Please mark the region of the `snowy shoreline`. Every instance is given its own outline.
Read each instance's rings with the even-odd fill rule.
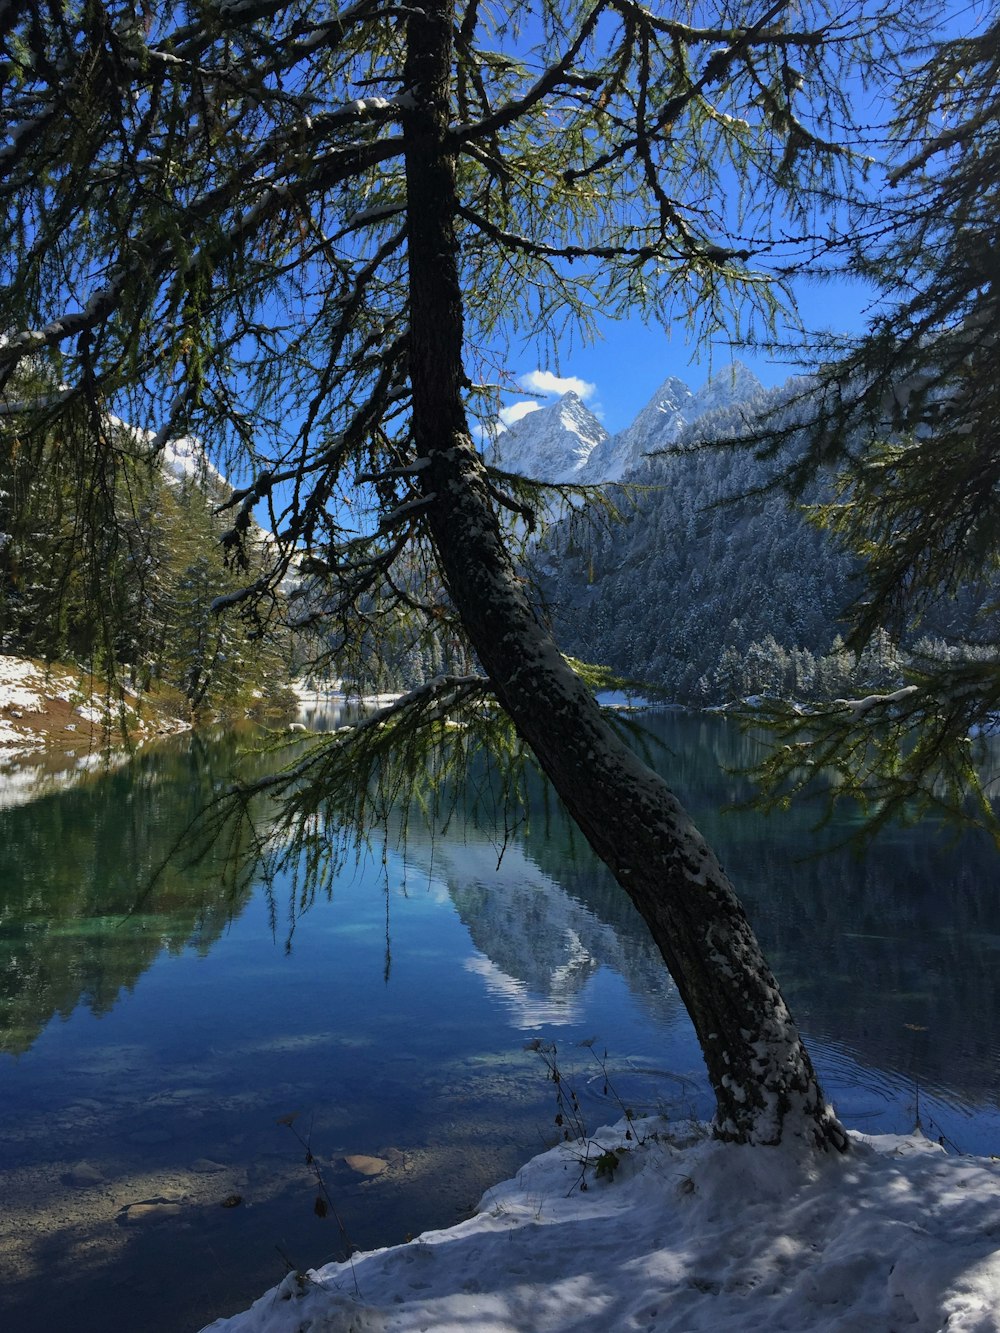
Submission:
[[[406,1333],[527,1333],[664,1330],[674,1333],[895,1333],[993,1333],[1000,1328],[1000,1161],[952,1155],[920,1134],[868,1138],[853,1133],[850,1154],[817,1154],[798,1145],[756,1149],[714,1142],[700,1125],[675,1126],[654,1118],[607,1127],[582,1142],[563,1143],[529,1161],[514,1177],[486,1191],[475,1216],[448,1229],[427,1232],[406,1244],[362,1253],[307,1273],[291,1273],[243,1313],[211,1323],[201,1333]]]
[[[81,670],[0,654],[0,809],[23,804],[49,791],[65,788],[91,770],[124,762],[129,752],[121,737],[126,730],[131,747],[191,729],[188,723],[150,710],[134,695],[109,697],[105,686]]]
[[[112,694],[104,683],[79,668],[46,664],[29,659],[0,654],[0,758],[32,754],[48,748],[107,749],[107,737],[119,733],[124,726],[134,742],[189,729],[189,723],[144,709],[140,697],[127,691]]]

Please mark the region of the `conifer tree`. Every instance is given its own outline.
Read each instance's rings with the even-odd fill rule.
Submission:
[[[0,18],[5,58],[3,175],[1,410],[27,433],[42,412],[75,424],[78,447],[114,464],[113,415],[148,433],[151,453],[179,432],[196,436],[236,482],[224,545],[238,566],[258,515],[275,536],[273,568],[216,599],[266,621],[283,580],[298,570],[300,631],[310,624],[358,678],[367,646],[403,615],[475,656],[479,671],[438,676],[369,723],[320,740],[288,771],[263,784],[321,867],[314,840],[328,821],[370,816],[375,797],[400,791],[391,760],[431,753],[439,766],[463,763],[480,736],[495,763],[526,748],[646,921],[693,1019],[717,1102],[716,1133],[737,1142],[775,1143],[790,1136],[843,1149],[847,1139],[823,1098],[807,1053],[728,879],[669,788],[638,760],[600,712],[588,687],[557,649],[510,556],[511,543],[532,519],[532,491],[486,467],[471,426],[492,414],[506,340],[531,335],[553,356],[564,334],[590,331],[594,311],[691,321],[699,332],[768,322],[789,267],[816,245],[826,201],[853,188],[848,81],[888,30],[878,8],[801,3],[650,6],[632,0],[432,1],[401,7],[360,0],[336,10],[312,0],[195,0],[162,8],[120,0],[43,6],[10,0]],[[57,386],[44,402],[16,397],[16,370],[43,363]]]
[[[994,17],[977,31],[935,45],[900,85],[888,188],[860,214],[849,266],[879,291],[879,311],[861,338],[831,358],[819,379],[811,444],[789,479],[797,487],[819,469],[840,473],[836,496],[815,515],[863,560],[864,576],[846,645],[858,654],[873,690],[806,717],[780,718],[785,742],[760,771],[771,802],[826,781],[822,774],[837,769],[836,796],[859,801],[868,813],[867,834],[896,817],[911,818],[930,811],[982,823],[1000,841],[1000,823],[983,776],[988,757],[980,737],[994,730],[1000,703],[997,573],[1000,568],[1000,416],[998,250],[1000,177],[1000,24]],[[893,641],[914,642],[925,619],[959,626],[950,643],[912,657],[901,688],[891,688]]]

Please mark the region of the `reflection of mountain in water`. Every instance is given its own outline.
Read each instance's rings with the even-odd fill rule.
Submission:
[[[996,1069],[1000,1045],[1000,857],[985,836],[956,837],[929,821],[911,829],[889,829],[861,855],[845,848],[822,851],[850,833],[852,812],[845,808],[819,833],[812,828],[820,811],[800,806],[774,817],[730,807],[748,798],[751,787],[737,775],[760,757],[761,744],[724,718],[673,713],[648,715],[649,730],[663,744],[651,754],[726,866],[799,1022],[810,1036],[847,1046],[868,1067],[898,1071],[925,1087],[952,1086],[973,1102],[997,1102]],[[541,822],[526,840],[530,854],[549,872],[558,849]],[[618,892],[609,880],[605,892]]]
[[[16,763],[0,763],[0,810],[28,804],[45,796],[57,794],[85,780],[96,770],[104,771],[126,761],[126,755],[110,757],[89,751],[81,756],[43,751],[17,757]]]
[[[603,966],[622,977],[640,1005],[663,1022],[678,1010],[678,997],[644,925],[620,891],[615,889],[615,919],[609,920],[599,899],[590,903],[577,882],[577,896],[571,895],[552,875],[545,873],[518,842],[508,846],[498,867],[495,845],[469,828],[464,839],[442,838],[433,845],[433,875],[443,880],[479,954],[465,964],[482,977],[489,991],[504,1002],[513,1025],[525,1029],[573,1023],[578,1019],[578,997],[590,978]],[[407,852],[408,861],[431,867],[430,848],[410,841]]]
[[[751,795],[748,783],[737,775],[760,757],[761,743],[723,717],[660,712],[645,718],[653,742],[650,753],[728,869],[796,1016],[809,1037],[843,1046],[869,1067],[899,1073],[924,1088],[951,1087],[970,1103],[996,1103],[1000,1035],[1000,859],[986,838],[954,836],[932,824],[886,831],[861,857],[846,849],[824,851],[850,832],[850,812],[845,809],[818,834],[812,827],[818,811],[798,806],[774,818],[730,807]],[[467,832],[467,847],[441,838],[432,856],[477,947],[494,965],[483,973],[519,1005],[519,1025],[527,1025],[534,1004],[566,1006],[601,964],[617,970],[646,1009],[676,1007],[663,965],[628,900],[539,784],[532,795],[532,820],[503,858],[508,877],[494,877],[495,853],[486,833]]]
[[[811,812],[796,809],[777,818],[719,810],[748,794],[744,782],[727,772],[752,762],[756,745],[724,718],[670,714],[650,717],[648,726],[670,747],[654,757],[727,866],[798,1019],[811,1038],[836,1042],[870,1068],[901,1072],[924,1088],[948,1085],[970,1102],[995,1102],[1000,1039],[1000,864],[992,845],[969,837],[957,843],[931,825],[887,833],[860,859],[844,851],[817,856],[819,848],[847,832],[846,815],[818,836],[810,831]],[[167,865],[146,900],[135,900],[231,763],[237,742],[188,736],[136,756],[127,767],[20,807],[0,810],[0,1051],[26,1051],[49,1020],[82,1004],[105,1013],[163,951],[208,950],[228,921],[245,907],[246,893],[233,899],[223,884],[218,856],[195,869],[179,861]],[[539,785],[533,796],[532,822],[508,845],[499,869],[492,829],[421,841],[412,824],[405,852],[412,867],[445,884],[478,953],[469,963],[520,1029],[574,1022],[583,991],[604,968],[622,977],[638,1006],[662,1023],[682,1015],[676,994],[640,918]]]

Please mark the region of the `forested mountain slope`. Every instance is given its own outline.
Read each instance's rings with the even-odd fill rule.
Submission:
[[[766,691],[811,695],[836,664],[816,661],[828,655],[837,634],[839,617],[850,595],[851,563],[778,489],[761,490],[776,468],[758,461],[751,446],[704,447],[745,433],[755,414],[770,410],[789,396],[786,390],[764,391],[743,381],[748,397],[731,397],[676,429],[676,416],[665,412],[660,434],[642,422],[645,449],[671,447],[679,452],[646,459],[625,474],[627,485],[613,490],[624,517],[618,522],[596,522],[585,511],[554,527],[536,556],[535,568],[561,640],[572,654],[608,665],[628,677],[656,685],[680,701],[706,703]]]
[[[563,649],[688,704],[716,704],[758,693],[822,699],[899,680],[899,651],[884,632],[857,662],[840,641],[843,613],[853,594],[853,561],[773,482],[781,463],[760,461],[754,445],[762,426],[792,428],[807,408],[800,381],[766,391],[746,368],[734,362],[694,391],[676,377],[667,378],[626,429],[613,436],[573,392],[517,421],[490,445],[490,460],[503,470],[561,483],[605,484],[622,517],[612,522],[593,505],[582,505],[547,530],[529,552],[529,569]],[[167,444],[159,469],[136,463],[114,493],[94,483],[93,460],[70,459],[53,438],[41,459],[24,453],[14,432],[0,433],[4,482],[0,490],[0,650],[51,660],[69,657],[124,676],[133,685],[171,690],[191,711],[244,710],[282,688],[296,651],[279,615],[262,635],[233,614],[217,615],[212,603],[245,581],[246,572],[228,569],[220,540],[225,525],[216,512],[230,489],[191,440]],[[364,691],[409,689],[443,670],[473,669],[446,634],[409,638],[401,625],[399,637],[355,661],[335,663],[346,686]],[[968,587],[924,619],[922,646],[939,655],[967,649],[964,631],[989,593]]]
[[[897,684],[906,659],[964,657],[992,651],[982,640],[996,618],[982,615],[996,595],[990,587],[968,584],[927,605],[919,625],[880,630],[859,657],[843,648],[844,612],[858,591],[854,558],[810,518],[810,506],[829,497],[828,482],[820,479],[794,503],[776,480],[801,445],[797,429],[811,411],[807,381],[797,380],[767,391],[737,362],[693,392],[677,378],[669,378],[626,430],[594,446],[578,473],[582,481],[623,480],[608,488],[623,517],[615,522],[586,505],[551,527],[530,555],[532,572],[560,643],[574,656],[606,666],[686,704],[716,704],[760,693],[815,700]],[[784,438],[782,455],[764,460],[759,455],[760,438],[769,430]],[[513,455],[519,422],[505,448]],[[532,415],[535,436],[542,424],[540,411]]]
[[[49,661],[75,661],[103,677],[164,695],[164,703],[176,712],[249,711],[283,689],[288,673],[288,637],[280,633],[261,634],[233,613],[218,614],[212,604],[245,581],[247,572],[229,568],[221,541],[225,523],[216,511],[230,489],[193,440],[167,442],[154,464],[142,457],[137,431],[111,419],[92,453],[68,449],[58,434],[28,443],[10,423],[0,430],[0,652]],[[113,476],[109,460],[112,456],[121,470]]]

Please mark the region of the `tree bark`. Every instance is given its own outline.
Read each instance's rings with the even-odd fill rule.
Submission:
[[[572,671],[540,623],[518,579],[485,483],[485,470],[471,440],[464,408],[463,313],[455,222],[458,207],[454,160],[448,148],[454,0],[425,0],[409,16],[405,86],[415,99],[404,120],[409,258],[412,418],[416,452],[431,463],[421,474],[430,527],[449,592],[497,696],[597,855],[607,864],[646,922],[694,1023],[716,1099],[715,1134],[730,1141],[775,1144],[792,1136],[844,1151],[849,1141],[824,1098],[805,1047],[734,891],[716,858],[666,784],[640,761],[607,724],[589,690]]]

